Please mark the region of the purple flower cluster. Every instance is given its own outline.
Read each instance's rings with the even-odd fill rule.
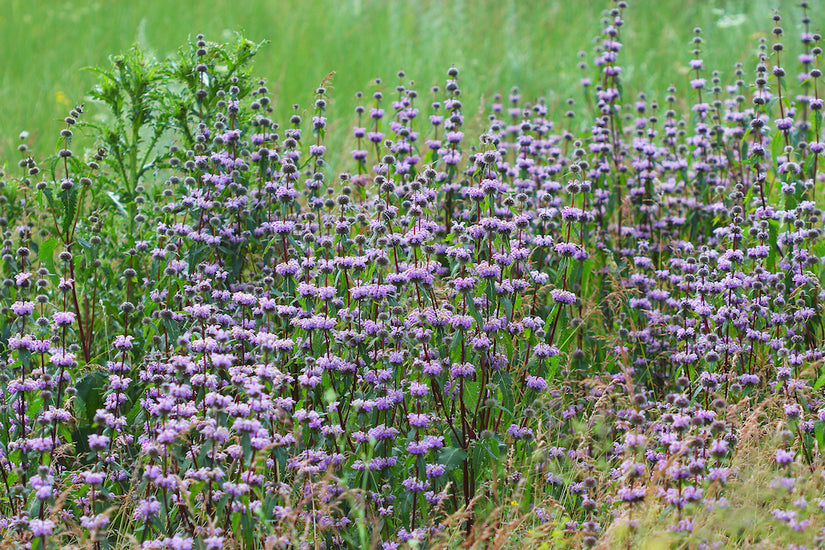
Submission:
[[[177,120],[156,161],[161,184],[139,175],[122,197],[109,190],[120,217],[93,209],[87,195],[125,168],[99,151],[90,161],[73,163],[69,144],[82,107],[67,116],[54,179],[33,185],[38,198],[13,211],[3,243],[0,354],[0,483],[0,535],[5,540],[95,544],[131,519],[130,533],[145,548],[220,548],[240,544],[287,547],[310,543],[343,545],[365,530],[387,548],[436,539],[460,511],[468,534],[484,515],[483,496],[490,490],[535,503],[530,522],[565,521],[564,534],[590,548],[609,533],[604,523],[623,517],[635,531],[634,511],[649,504],[672,512],[674,535],[693,532],[692,509],[725,509],[745,437],[754,440],[752,415],[769,415],[779,432],[770,463],[787,498],[771,510],[773,521],[812,538],[821,510],[808,505],[796,478],[821,469],[825,402],[819,395],[823,383],[822,196],[821,37],[804,27],[799,85],[789,90],[779,15],[769,41],[761,42],[752,87],[741,65],[727,86],[718,72],[706,73],[700,29],[696,29],[685,113],[673,88],[662,102],[626,95],[619,58],[625,1],[616,1],[606,18],[594,62],[599,77],[583,79],[590,116],[579,135],[542,100],[526,103],[517,89],[494,99],[481,133],[468,128],[457,68],[448,69],[446,82],[424,94],[407,86],[403,71],[393,88],[378,80],[373,94],[357,96],[351,155],[333,178],[326,139],[328,88],[316,88],[310,115],[293,114],[283,126],[270,119],[272,97],[265,83],[215,63],[229,50],[198,37],[171,72],[183,80],[158,91],[170,100],[147,106],[155,120]],[[24,160],[21,187],[40,177],[35,162]],[[34,233],[26,219],[45,224]]]

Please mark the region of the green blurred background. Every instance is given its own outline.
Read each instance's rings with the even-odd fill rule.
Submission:
[[[593,41],[610,0],[426,0],[404,1],[352,0],[110,0],[106,1],[0,0],[0,162],[16,164],[19,131],[28,130],[34,157],[53,153],[62,117],[76,103],[89,103],[86,94],[94,83],[94,75],[82,67],[108,64],[108,58],[136,43],[162,57],[170,55],[191,36],[201,32],[211,41],[227,40],[238,30],[254,41],[269,41],[256,58],[254,74],[266,78],[274,95],[277,121],[296,103],[310,105],[313,90],[327,74],[335,70],[329,115],[331,143],[342,142],[353,123],[354,92],[375,90],[374,77],[384,77],[387,91],[397,84],[395,73],[402,68],[422,93],[444,80],[446,67],[459,66],[466,113],[475,113],[492,94],[519,85],[526,99],[543,96],[554,106],[571,96],[581,102],[577,52],[584,50],[589,64],[593,57]],[[697,25],[705,29],[706,68],[717,68],[730,77],[733,62],[752,60],[758,36],[766,36],[776,4],[761,0],[630,0],[623,34],[624,49],[621,54],[626,92],[646,91],[659,99],[671,82],[685,91],[692,30]],[[780,2],[789,43],[797,50],[799,11],[794,0]],[[821,2],[813,2],[815,22],[821,12]],[[88,117],[101,117],[101,112],[91,108]]]

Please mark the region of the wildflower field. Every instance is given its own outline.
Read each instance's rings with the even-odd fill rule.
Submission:
[[[256,62],[267,55],[266,29],[224,35],[192,34],[169,56],[149,48],[144,27],[137,42],[84,71],[89,86],[52,122],[51,110],[71,96],[62,87],[17,108],[26,119],[13,132],[3,118],[0,231],[0,548],[180,549],[373,548],[825,548],[825,323],[823,200],[825,196],[821,5],[803,0],[760,11],[761,3],[654,10],[655,3],[613,0],[587,4],[546,48],[543,28],[555,7],[510,3],[421,2],[424,14],[366,1],[290,4],[301,29],[320,16],[351,18],[350,35],[333,39],[311,33],[318,44],[360,43],[359,17],[374,21],[376,48],[364,49],[372,71],[416,55],[431,26],[433,39],[420,64],[360,82],[359,56],[311,57],[297,78],[262,73]],[[97,3],[52,14],[80,27]],[[648,29],[682,28],[681,51],[662,46],[665,35]],[[279,56],[312,52],[312,41],[284,40]],[[13,0],[4,15],[25,24],[26,6]],[[498,61],[477,63],[457,43]]]

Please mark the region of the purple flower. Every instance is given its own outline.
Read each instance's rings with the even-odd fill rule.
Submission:
[[[58,285],[58,289],[62,292],[67,292],[71,290],[74,286],[74,279],[66,279],[61,277]]]
[[[547,385],[547,383],[543,378],[534,376],[526,376],[526,383],[527,387],[537,391],[541,391],[545,389]]]
[[[452,377],[457,378],[464,378],[472,376],[475,372],[475,366],[470,363],[466,362],[464,363],[453,363],[451,366],[450,373]]]
[[[34,309],[34,303],[29,301],[15,301],[11,306],[12,311],[19,317],[26,316],[30,315]]]
[[[423,492],[426,488],[426,482],[413,477],[409,477],[401,482],[401,483],[408,492]]]
[[[787,403],[783,405],[785,415],[790,419],[798,419],[802,412],[800,405],[796,403]]]
[[[533,437],[533,432],[530,428],[526,427],[520,427],[516,424],[511,424],[507,431],[514,439],[525,439]]]
[[[729,443],[725,440],[716,439],[712,441],[709,451],[712,456],[719,458],[721,458],[727,455]]]
[[[98,531],[105,527],[109,523],[109,519],[108,515],[104,514],[99,514],[90,516],[85,515],[81,516],[80,521],[81,525],[86,529],[90,531]]]
[[[113,343],[113,347],[121,351],[131,349],[134,337],[130,335],[119,335],[115,337]]]
[[[43,537],[51,535],[54,529],[55,525],[54,521],[48,520],[33,519],[29,521],[29,527],[34,537]]]
[[[491,265],[486,262],[481,262],[475,266],[475,271],[478,275],[480,277],[484,279],[495,279],[499,277],[501,273],[501,267],[495,264]]]
[[[54,477],[50,475],[35,475],[30,481],[32,487],[36,490],[35,494],[38,499],[43,500],[50,498],[52,495],[52,486],[54,482]]]
[[[185,537],[176,534],[173,538],[166,539],[165,543],[166,547],[170,550],[192,550],[194,543],[193,539],[189,537]]]
[[[551,292],[551,296],[555,302],[563,304],[574,304],[576,300],[575,294],[569,291],[564,290],[560,289],[553,289]]]
[[[106,476],[105,472],[86,472],[83,474],[84,482],[93,485],[97,485],[101,484],[105,480]]]
[[[559,351],[557,347],[544,343],[537,343],[533,348],[533,352],[536,356],[541,358],[548,357],[553,357],[558,355]]]
[[[419,428],[425,428],[429,423],[430,419],[428,415],[424,413],[408,413],[407,417],[410,425]]]
[[[370,429],[367,434],[369,438],[379,440],[389,440],[394,438],[399,433],[397,429],[387,426],[383,424],[379,424],[379,425],[375,427]]]
[[[59,327],[68,326],[72,324],[76,318],[76,314],[72,312],[64,311],[59,311],[54,313],[53,318],[54,324]]]
[[[88,444],[91,449],[95,451],[100,451],[105,449],[109,445],[110,439],[108,436],[95,434],[90,434],[88,437]]]
[[[793,462],[794,458],[794,454],[785,450],[781,449],[777,449],[775,453],[775,459],[778,465],[783,466],[789,465]]]
[[[621,487],[618,492],[618,496],[623,502],[630,503],[641,502],[646,496],[647,489],[642,486],[640,487]]]
[[[15,281],[17,286],[23,288],[30,286],[30,280],[33,274],[29,272],[22,272],[15,275]]]
[[[483,333],[475,337],[470,340],[470,346],[476,351],[484,351],[489,350],[493,344],[492,340],[485,334]]]
[[[446,471],[446,466],[442,464],[426,464],[426,474],[427,478],[435,478],[443,476]]]
[[[225,537],[215,535],[206,538],[205,537],[203,541],[207,550],[218,550],[222,548],[224,543]]]
[[[249,307],[255,305],[258,299],[252,294],[244,292],[236,292],[232,294],[232,299],[237,305]]]
[[[61,351],[50,356],[49,361],[56,366],[61,367],[70,367],[74,365],[75,361],[75,355],[71,353],[63,352]]]
[[[161,503],[153,496],[149,496],[148,498],[139,502],[132,517],[139,522],[144,522],[148,519],[156,516],[160,509]]]

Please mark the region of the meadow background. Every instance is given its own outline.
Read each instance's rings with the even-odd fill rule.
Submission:
[[[559,109],[568,97],[582,101],[576,53],[584,50],[588,62],[605,3],[601,0],[555,1],[519,0],[448,0],[385,1],[375,0],[199,0],[100,1],[4,0],[0,4],[0,50],[3,67],[0,76],[0,157],[9,162],[22,130],[30,131],[29,144],[35,154],[51,154],[55,148],[55,131],[70,106],[86,102],[92,109],[87,121],[103,115],[85,96],[95,83],[95,74],[82,68],[108,65],[107,58],[136,44],[164,59],[198,32],[209,40],[224,41],[240,30],[251,40],[270,42],[256,57],[255,74],[267,78],[273,92],[274,120],[283,120],[294,104],[309,105],[312,92],[324,77],[335,70],[328,112],[330,150],[348,136],[355,92],[375,90],[374,79],[381,76],[389,90],[397,84],[396,72],[403,69],[421,90],[443,81],[445,68],[455,65],[462,71],[462,91],[482,116],[484,99],[518,84],[526,100],[540,96]],[[758,37],[767,35],[773,8],[781,8],[788,30],[800,19],[795,1],[637,0],[627,12],[623,55],[626,65],[624,83],[632,92],[663,93],[668,85],[687,88],[691,30],[701,25],[709,54],[706,67],[730,74],[734,62],[753,60]]]

